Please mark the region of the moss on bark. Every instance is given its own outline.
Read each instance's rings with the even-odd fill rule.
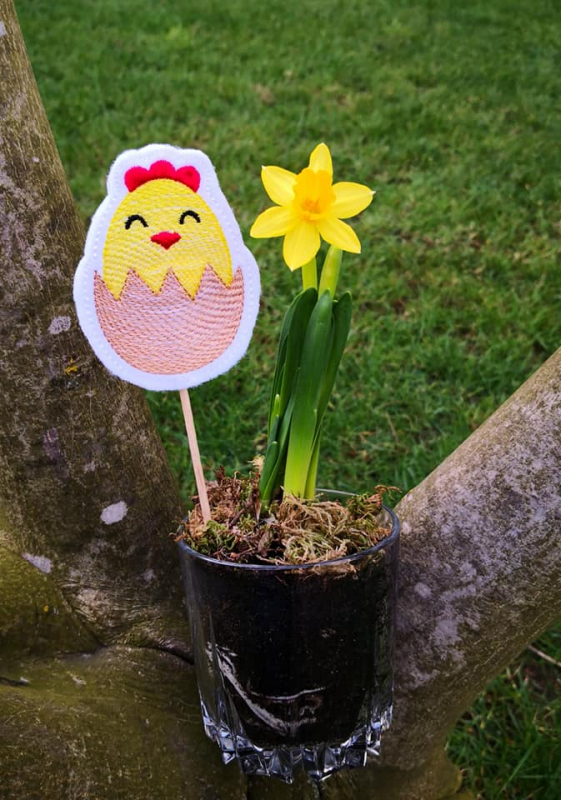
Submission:
[[[8,658],[32,653],[40,655],[63,652],[87,652],[95,650],[99,643],[74,614],[53,580],[19,555],[0,546],[0,676],[3,675],[2,665]]]
[[[0,685],[0,739],[3,743],[1,797],[5,800],[42,800],[46,798],[72,798],[76,800],[141,800],[163,797],[175,800],[242,800],[246,797],[245,783],[236,767],[222,768],[217,749],[203,736],[193,669],[175,656],[151,649],[108,647],[91,654],[44,660],[6,663],[4,667],[20,685]]]

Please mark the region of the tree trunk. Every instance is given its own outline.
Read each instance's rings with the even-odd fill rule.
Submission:
[[[179,513],[178,496],[141,391],[111,376],[95,357],[77,324],[72,297],[72,277],[83,250],[84,234],[41,102],[10,0],[0,0],[0,104],[2,121],[0,138],[0,328],[1,420],[0,471],[1,544],[43,571],[62,590],[66,603],[97,642],[127,641],[160,643],[170,640],[183,650],[186,638],[174,552],[165,539]]]
[[[0,287],[1,291],[0,502],[0,792],[2,799],[125,797],[129,800],[166,796],[170,800],[306,799],[439,800],[458,791],[458,772],[444,755],[443,745],[453,724],[489,680],[561,613],[560,466],[557,455],[561,438],[561,350],[399,506],[403,532],[394,726],[384,739],[382,758],[373,767],[330,778],[319,790],[302,781],[292,788],[267,779],[244,780],[234,766],[222,767],[216,747],[204,739],[192,667],[175,550],[168,537],[179,514],[178,497],[141,392],[111,377],[94,357],[78,328],[71,298],[72,275],[82,251],[83,233],[38,95],[10,0],[0,0]]]

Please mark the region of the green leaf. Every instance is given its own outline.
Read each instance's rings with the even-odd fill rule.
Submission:
[[[310,462],[312,457],[318,419],[318,405],[323,383],[323,377],[327,367],[333,339],[332,311],[333,301],[330,293],[326,291],[318,301],[311,315],[306,334],[301,359],[301,366],[295,390],[294,408],[288,447],[284,486],[286,491],[300,497],[305,496],[306,483]]]
[[[306,334],[312,313],[317,302],[317,291],[312,288],[300,294],[291,319],[291,323],[287,335],[286,344],[285,367],[282,382],[282,388],[280,394],[280,403],[281,415],[284,411],[295,385],[295,381],[300,363]]]
[[[350,328],[352,312],[352,297],[350,292],[345,292],[333,306],[333,341],[326,370],[323,378],[318,409],[319,424],[321,422],[332,394],[338,369],[346,344]]]
[[[261,474],[259,487],[262,504],[266,507],[269,505],[276,482],[276,476],[278,472],[278,462],[279,444],[277,440],[269,442]]]
[[[281,484],[284,473],[290,426],[294,404],[293,394],[299,372],[300,362],[308,325],[311,315],[317,303],[317,290],[312,288],[298,294],[292,303],[284,319],[280,337],[276,366],[269,408],[267,445],[260,482],[260,488],[263,504],[267,505]]]
[[[314,443],[306,480],[305,495],[306,498],[314,498],[316,494],[316,487],[317,473],[318,467],[322,425],[321,427],[321,420],[317,426]]]
[[[333,306],[333,339],[327,367],[322,383],[319,400],[315,434],[306,483],[305,497],[314,497],[316,492],[316,481],[323,419],[330,399],[332,395],[338,369],[347,341],[350,328],[352,309],[352,298],[350,293],[346,292]]]
[[[270,429],[274,415],[274,404],[276,396],[280,395],[281,400],[279,413],[282,415],[293,387],[295,372],[299,364],[302,347],[308,322],[317,299],[317,290],[309,289],[298,294],[291,304],[284,318],[279,340],[276,365],[269,407],[268,425]]]
[[[281,421],[280,416],[274,423],[275,439],[268,444],[260,481],[260,492],[263,505],[267,506],[282,483],[285,468],[287,447],[294,404],[294,397],[292,394]]]
[[[267,437],[273,441],[276,437],[276,432],[278,428],[279,421],[280,415],[280,395],[276,393],[272,406],[272,420],[270,426],[269,437]]]

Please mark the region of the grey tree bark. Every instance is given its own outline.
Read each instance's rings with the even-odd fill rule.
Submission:
[[[246,782],[234,766],[224,767],[202,731],[175,550],[168,537],[180,512],[177,493],[141,393],[105,373],[79,332],[71,299],[72,274],[82,251],[83,232],[35,85],[11,0],[0,0],[0,368],[3,380],[0,407],[0,799],[60,798],[166,798],[173,800],[291,798],[426,800],[460,797],[458,771],[444,755],[444,744],[451,727],[490,678],[561,614],[560,464],[557,455],[561,439],[561,350],[399,506],[403,532],[394,726],[385,739],[382,759],[372,767],[332,778],[318,790],[302,782],[292,788],[263,779]]]

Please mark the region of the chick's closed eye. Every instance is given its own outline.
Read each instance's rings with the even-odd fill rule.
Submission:
[[[198,213],[192,210],[187,210],[181,214],[179,221],[180,224],[184,224],[187,217],[191,217],[198,223],[200,223],[200,217]]]
[[[125,228],[128,230],[135,221],[137,221],[142,224],[143,227],[148,227],[148,224],[145,219],[141,215],[137,214],[133,214],[128,217],[125,223]]]

